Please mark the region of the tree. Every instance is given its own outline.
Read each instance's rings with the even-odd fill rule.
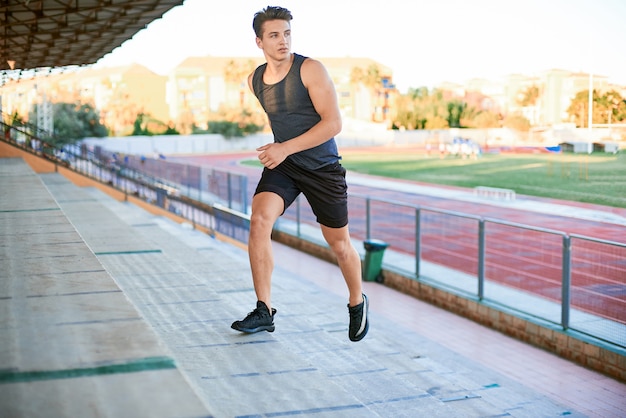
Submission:
[[[461,117],[467,106],[467,104],[459,100],[454,100],[447,103],[447,110],[448,114],[447,118],[448,126],[451,128],[461,128]]]
[[[98,112],[89,104],[53,103],[54,130],[53,141],[57,145],[61,145],[73,143],[86,137],[103,137],[109,135],[105,126],[101,124]]]
[[[476,128],[482,129],[491,128],[496,128],[500,126],[499,116],[495,113],[490,111],[483,111],[478,113],[474,120],[474,124]]]
[[[101,115],[104,123],[110,131],[112,136],[119,136],[130,135],[133,129],[133,125],[136,118],[136,115],[143,112],[143,108],[132,99],[132,95],[126,83],[119,83],[112,88],[109,102],[105,110],[103,110]]]
[[[461,116],[460,123],[461,127],[472,128],[477,128],[477,124],[476,120],[482,111],[475,107],[468,104],[465,108]]]
[[[393,126],[397,129],[401,128],[412,129],[443,129],[451,127],[463,127],[462,121],[467,113],[468,109],[467,103],[463,100],[452,98],[442,90],[436,89],[431,92],[426,87],[422,87],[417,89],[410,89],[408,93],[399,97],[396,101],[397,107],[397,114],[393,122]]]
[[[605,93],[598,101],[597,105],[601,114],[601,118],[600,123],[605,123],[609,124],[619,122],[626,120],[626,99],[622,98],[619,92],[612,90]]]
[[[626,120],[626,102],[617,91],[612,90],[600,95],[597,90],[593,90],[592,98],[593,108],[592,123],[609,123],[609,117],[611,123],[621,122]],[[588,90],[578,92],[572,100],[567,110],[570,120],[580,127],[588,126],[588,101],[589,95]]]
[[[350,76],[350,83],[355,86],[364,86],[373,100],[373,106],[371,109],[371,120],[376,121],[381,121],[385,120],[389,109],[388,96],[385,83],[387,79],[383,77],[383,73],[377,64],[371,64],[365,70],[361,67],[353,67]]]
[[[180,134],[171,123],[167,125],[167,129],[163,132],[163,135],[178,135]]]
[[[131,136],[147,136],[151,135],[147,128],[145,128],[143,124],[144,116],[146,116],[142,113],[138,113],[140,114],[137,114],[136,118],[133,124],[133,130],[131,134]]]
[[[444,118],[435,122],[435,119],[438,115],[446,113],[438,106],[439,98],[436,91],[432,96],[427,88],[423,87],[418,89],[410,89],[406,95],[402,95],[396,100],[397,112],[392,124],[396,129],[404,128],[409,130],[416,129],[428,129],[426,125],[430,122],[431,130],[433,124],[438,127],[445,124],[447,128],[447,123]]]
[[[541,93],[540,87],[533,85],[528,87],[522,91],[520,91],[516,100],[519,105],[523,107],[535,106],[537,102]]]
[[[522,115],[518,114],[510,114],[505,117],[502,123],[504,127],[512,129],[519,131],[526,132],[530,130],[530,121]]]
[[[411,94],[402,95],[397,98],[396,103],[397,108],[395,117],[392,124],[392,129],[406,129],[410,130],[417,129],[425,129],[426,119],[418,114],[415,97]]]
[[[574,122],[577,127],[584,127],[587,115],[588,103],[588,91],[582,91],[577,93],[570,103],[567,112],[569,116],[570,121]]]
[[[436,129],[445,129],[449,128],[448,121],[444,118],[440,116],[435,116],[428,119],[425,124],[425,129],[433,130]]]
[[[226,138],[237,137],[241,137],[247,134],[252,134],[262,130],[265,123],[263,116],[258,113],[253,112],[246,108],[230,108],[222,106],[217,113],[210,115],[207,132],[221,134]],[[204,133],[197,130],[196,133]]]

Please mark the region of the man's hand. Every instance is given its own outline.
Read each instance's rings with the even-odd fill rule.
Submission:
[[[285,160],[290,154],[286,151],[285,143],[271,143],[262,146],[256,149],[261,152],[258,157],[260,162],[268,169],[273,169]]]

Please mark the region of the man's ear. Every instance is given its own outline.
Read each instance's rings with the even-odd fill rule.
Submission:
[[[262,39],[258,37],[256,37],[255,40],[258,48],[262,49]]]

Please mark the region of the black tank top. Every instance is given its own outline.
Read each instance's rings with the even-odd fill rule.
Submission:
[[[263,64],[256,69],[253,75],[252,86],[255,94],[268,116],[274,136],[274,142],[284,142],[305,133],[322,119],[316,111],[307,90],[302,81],[300,72],[302,64],[307,57],[305,57],[294,53],[294,59],[288,74],[280,81],[271,85],[263,82],[263,74],[268,64]],[[291,155],[287,158],[302,167],[313,170],[336,162],[340,159],[334,137],[320,145]]]

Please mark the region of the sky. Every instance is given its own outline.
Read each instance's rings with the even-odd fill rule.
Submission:
[[[626,24],[626,1],[622,0],[351,0],[283,0],[278,3],[253,0],[186,0],[183,5],[174,8],[97,62],[97,66],[115,66],[138,63],[164,76],[189,56],[262,56],[262,51],[256,47],[252,24],[253,14],[270,4],[288,8],[292,13],[292,51],[314,58],[333,57],[363,57],[370,58],[392,69],[394,82],[402,94],[411,87],[433,87],[443,82],[463,83],[473,78],[495,79],[511,74],[536,75],[551,69],[579,71],[608,77],[611,82],[626,86],[626,56],[623,31]]]

